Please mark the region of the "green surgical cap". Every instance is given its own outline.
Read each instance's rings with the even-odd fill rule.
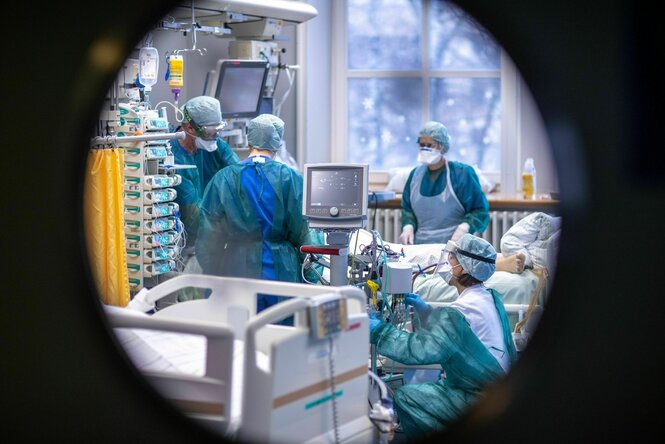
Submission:
[[[497,254],[494,248],[490,243],[483,239],[467,233],[462,236],[457,242],[458,250],[455,255],[463,269],[473,277],[482,282],[486,281],[490,277],[495,273],[496,267],[495,263],[490,263],[469,257],[458,251],[460,250],[488,259],[495,261]]]
[[[434,121],[428,121],[420,131],[419,137],[430,137],[442,146],[442,151],[444,154],[448,152],[450,148],[451,139],[447,129],[444,125],[438,122]]]
[[[280,147],[284,131],[284,122],[279,118],[270,114],[262,114],[251,120],[247,126],[247,140],[249,145],[256,148],[273,151],[277,151]]]
[[[198,125],[202,126],[215,125],[219,125],[222,121],[220,102],[215,98],[208,96],[199,96],[191,99],[184,104],[181,112],[189,114],[190,118]]]

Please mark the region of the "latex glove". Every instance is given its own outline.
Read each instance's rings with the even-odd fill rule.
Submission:
[[[370,333],[374,331],[374,329],[380,325],[381,321],[375,317],[377,316],[373,313],[373,312],[369,314],[369,327]]]
[[[451,238],[451,240],[456,241],[460,238],[465,234],[469,233],[470,226],[468,223],[464,222],[460,223],[457,228],[453,234]]]
[[[409,224],[405,225],[402,232],[399,237],[400,242],[407,245],[415,243],[414,242],[414,229],[413,225]]]
[[[405,295],[404,304],[413,306],[415,311],[419,314],[423,314],[429,312],[431,308],[419,295],[412,293],[406,293]]]

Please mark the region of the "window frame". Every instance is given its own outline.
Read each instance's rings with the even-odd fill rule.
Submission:
[[[430,119],[429,90],[431,78],[499,78],[501,99],[501,171],[483,171],[490,180],[501,185],[500,193],[513,194],[519,189],[517,184],[521,149],[519,134],[520,126],[520,84],[517,70],[505,50],[501,49],[500,70],[440,70],[430,69],[429,56],[429,22],[430,0],[423,0],[421,21],[423,30],[421,52],[423,70],[361,70],[348,68],[347,35],[347,0],[335,0],[332,7],[332,67],[333,75],[331,91],[332,101],[331,162],[347,162],[348,146],[348,78],[421,78],[423,99],[421,109],[422,123]],[[378,170],[370,170],[370,185],[379,190],[387,184],[388,171]]]

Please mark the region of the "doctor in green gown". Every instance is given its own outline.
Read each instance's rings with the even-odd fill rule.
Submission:
[[[449,241],[444,251],[444,259],[438,273],[451,285],[455,286],[459,294],[458,299],[449,306],[434,308],[424,302],[418,295],[408,293],[404,302],[413,306],[421,322],[421,327],[413,333],[401,330],[390,324],[376,319],[370,319],[370,343],[375,344],[379,354],[408,365],[440,364],[444,376],[436,382],[405,385],[397,390],[394,397],[394,403],[401,426],[408,438],[417,438],[442,430],[455,421],[478,397],[489,383],[504,376],[517,357],[504,307],[500,297],[494,290],[485,288],[483,284],[495,271],[496,250],[486,240],[465,233],[457,242]]]

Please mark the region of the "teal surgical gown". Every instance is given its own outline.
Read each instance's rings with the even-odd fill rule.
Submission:
[[[182,177],[182,183],[176,187],[177,196],[175,202],[180,206],[180,215],[188,235],[187,246],[194,247],[198,225],[198,207],[201,201],[205,188],[215,174],[225,166],[236,164],[240,161],[238,156],[232,150],[228,144],[221,139],[217,139],[218,150],[210,152],[198,149],[193,155],[186,151],[175,138],[171,143],[175,165],[195,165],[197,168],[182,169],[176,170]]]
[[[461,312],[451,306],[433,309],[422,321],[421,329],[413,333],[399,330],[389,323],[382,323],[371,332],[370,342],[376,344],[377,352],[403,364],[414,365],[440,364],[445,373],[445,377],[436,382],[405,385],[396,390],[394,401],[398,418],[407,437],[413,439],[442,430],[455,421],[478,397],[489,383],[503,376],[505,372],[497,360],[474,334]],[[489,289],[499,313],[504,340],[512,363],[516,358],[516,353],[504,307],[499,294]]]
[[[489,204],[483,192],[477,175],[471,166],[455,161],[446,162],[450,167],[450,178],[454,192],[466,212],[461,222],[466,222],[470,225],[469,233],[482,233],[487,227],[489,223]],[[420,183],[420,194],[430,197],[441,194],[446,186],[446,175],[445,166],[435,171],[431,172]],[[404,188],[402,198],[402,227],[408,224],[413,225],[415,232],[418,228],[418,222],[411,204],[411,182],[416,170],[415,167],[410,173]]]
[[[282,163],[263,157],[265,163],[255,162],[250,158],[238,164],[224,168],[215,175],[206,188],[200,207],[200,221],[196,249],[197,258],[205,274],[296,282],[302,282],[301,265],[305,255],[299,252],[300,245],[320,245],[323,241],[314,230],[309,230],[307,222],[302,215],[303,179],[299,172]],[[309,269],[306,277],[313,280],[314,276]]]

